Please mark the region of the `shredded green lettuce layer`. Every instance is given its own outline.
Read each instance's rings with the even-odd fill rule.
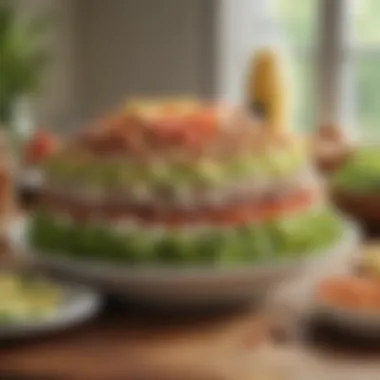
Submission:
[[[305,212],[275,221],[227,228],[206,228],[191,232],[184,228],[162,230],[159,234],[155,229],[131,227],[118,230],[105,224],[95,223],[78,224],[71,221],[66,221],[46,212],[41,212],[35,215],[31,225],[30,237],[33,244],[39,251],[85,259],[95,259],[107,261],[117,261],[139,265],[150,264],[212,264],[219,265],[259,261],[266,261],[277,258],[295,258],[304,256],[329,246],[339,239],[342,233],[342,222],[337,214],[325,209]]]

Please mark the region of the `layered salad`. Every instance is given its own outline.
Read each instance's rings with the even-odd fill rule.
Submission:
[[[31,223],[31,238],[34,246],[45,253],[91,260],[115,261],[135,265],[207,264],[216,265],[295,258],[329,247],[340,239],[342,232],[342,223],[338,215],[326,205],[323,192],[304,154],[303,144],[294,136],[270,133],[263,125],[255,123],[241,108],[189,100],[145,100],[129,102],[109,116],[95,122],[65,143],[44,164],[45,177],[40,206]]]

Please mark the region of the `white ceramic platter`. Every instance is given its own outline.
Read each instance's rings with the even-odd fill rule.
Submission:
[[[32,264],[42,271],[91,286],[99,290],[121,297],[132,297],[151,302],[176,304],[187,303],[205,304],[214,303],[246,302],[257,296],[262,296],[290,281],[307,275],[310,280],[327,274],[336,272],[337,267],[347,265],[358,248],[359,234],[354,226],[348,224],[341,240],[336,244],[323,252],[312,253],[302,260],[284,261],[277,261],[260,264],[256,263],[222,268],[208,267],[164,267],[136,268],[103,262],[77,260],[52,254],[29,253],[29,257]],[[23,241],[22,232],[23,228],[13,232],[17,241]]]

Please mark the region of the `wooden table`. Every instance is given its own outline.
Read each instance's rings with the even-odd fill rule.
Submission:
[[[10,345],[3,344],[0,349],[0,379],[18,379],[9,375],[22,374],[30,376],[25,379],[52,380],[66,379],[81,380],[204,380],[263,380],[278,379],[273,375],[282,374],[279,379],[300,380],[378,380],[380,375],[380,350],[375,347],[353,351],[336,348],[330,342],[322,341],[324,345],[301,345],[297,342],[281,343],[271,343],[266,339],[269,335],[269,319],[251,311],[245,310],[227,314],[222,317],[215,316],[199,317],[194,316],[176,317],[138,311],[111,306],[99,318],[82,327],[40,340],[14,343]]]
[[[84,326],[46,338],[0,345],[0,380],[209,380],[380,380],[380,343],[363,348],[356,339],[347,341],[346,333],[340,335],[323,325],[304,330],[314,333],[281,344],[269,339],[274,321],[281,321],[286,313],[279,312],[269,317],[252,310],[242,310],[199,316],[188,314],[184,316],[166,315],[153,310],[137,308],[133,305],[121,306],[111,302],[100,316]],[[28,375],[19,378],[14,375]]]
[[[222,317],[213,316],[201,317],[178,317],[162,314],[123,310],[119,307],[111,306],[96,320],[86,326],[48,338],[9,345],[3,344],[0,350],[0,380],[3,373],[23,373],[34,374],[37,378],[49,375],[66,379],[102,379],[106,380],[127,379],[166,379],[223,379],[240,358],[241,353],[248,354],[251,346],[264,339],[265,325],[260,319],[246,311],[235,313]]]

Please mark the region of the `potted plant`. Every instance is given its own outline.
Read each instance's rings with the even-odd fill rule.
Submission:
[[[14,139],[18,137],[16,114],[17,106],[21,104],[23,100],[33,94],[38,88],[41,83],[43,70],[48,58],[47,50],[43,43],[43,39],[48,26],[46,17],[38,17],[28,20],[21,20],[18,16],[16,11],[12,6],[0,5],[0,126],[7,129]]]

